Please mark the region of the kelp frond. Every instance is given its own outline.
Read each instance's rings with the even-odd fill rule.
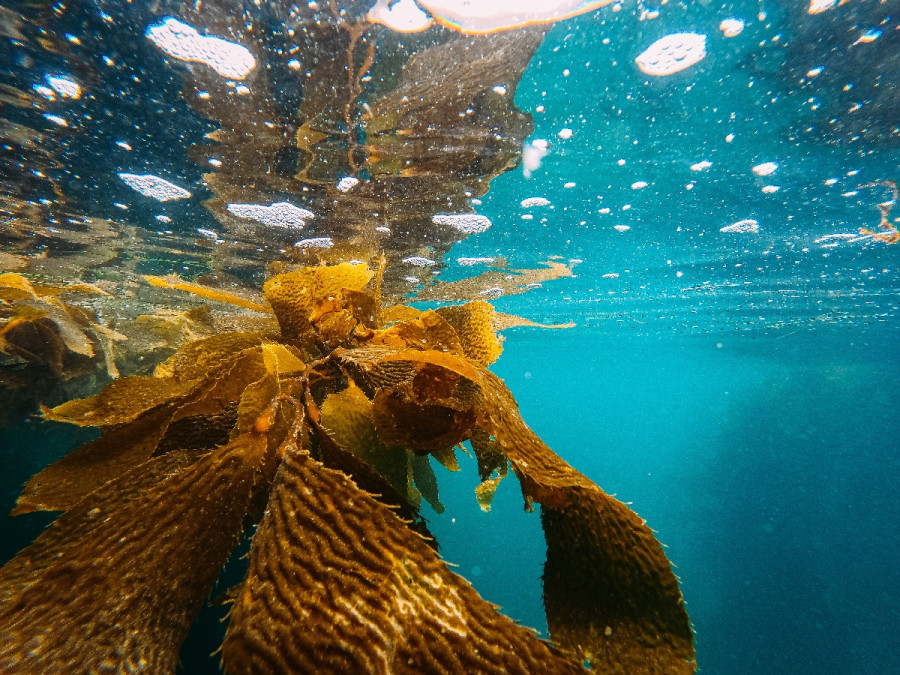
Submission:
[[[187,343],[150,375],[121,378],[96,395],[44,410],[46,419],[99,428],[103,434],[39,473],[27,485],[14,512],[62,510],[55,524],[0,570],[0,670],[7,672],[66,672],[132,668],[153,672],[173,672],[180,647],[224,563],[249,522],[263,518],[253,536],[245,582],[237,589],[221,657],[229,673],[284,672],[579,672],[584,668],[632,673],[693,673],[692,634],[676,579],[657,539],[637,515],[559,458],[523,423],[511,392],[487,368],[500,354],[495,311],[484,301],[430,311],[381,307],[378,275],[363,264],[347,264],[302,269],[272,277],[262,289],[280,327],[280,335],[245,332],[223,333]],[[480,481],[475,495],[484,510],[510,465],[519,479],[527,507],[537,501],[548,548],[544,579],[544,598],[552,645],[501,614],[438,556],[418,510],[422,499],[442,511],[431,460],[457,471],[455,448],[468,442],[477,457]],[[14,279],[4,287],[9,297],[30,291]],[[198,295],[194,285],[164,282]]]

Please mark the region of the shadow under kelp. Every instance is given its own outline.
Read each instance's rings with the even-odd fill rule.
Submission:
[[[898,424],[888,399],[896,393],[897,363],[866,363],[833,344],[820,344],[824,356],[815,365],[799,368],[782,364],[762,385],[739,395],[722,421],[722,431],[713,442],[718,456],[698,474],[697,505],[702,514],[694,543],[705,562],[690,566],[686,585],[691,588],[692,610],[700,628],[699,652],[705,672],[787,673],[887,672],[893,668],[897,651],[889,648],[898,618],[896,590],[900,584],[896,530],[900,515],[896,499]],[[881,338],[867,345],[869,350],[890,349]],[[708,578],[691,580],[705,566]]]

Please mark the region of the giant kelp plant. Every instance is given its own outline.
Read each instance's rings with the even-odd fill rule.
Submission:
[[[522,421],[510,391],[486,368],[500,353],[490,304],[477,302],[430,311],[380,306],[379,275],[364,264],[347,264],[302,268],[272,277],[262,289],[279,325],[270,332],[233,331],[187,343],[150,375],[117,379],[98,394],[44,410],[47,419],[100,428],[103,434],[39,473],[26,486],[15,512],[63,510],[55,523],[0,570],[0,669],[6,672],[174,671],[180,646],[228,556],[247,528],[259,519],[244,580],[235,590],[221,659],[228,673],[461,672],[576,672],[586,663],[599,672],[693,672],[692,633],[678,585],[659,543],[641,519],[555,455]],[[539,502],[547,546],[543,593],[553,645],[502,615],[441,560],[418,513],[419,498],[438,504],[431,458],[453,469],[456,451],[465,443],[479,459],[478,501],[488,504],[497,482],[512,468],[520,482],[527,509]]]
[[[232,603],[221,658],[229,673],[486,672],[575,672],[584,668],[625,673],[694,671],[693,637],[676,578],[654,534],[639,517],[553,453],[522,421],[512,394],[487,368],[501,353],[497,330],[528,321],[496,312],[486,299],[517,293],[572,274],[576,261],[550,258],[536,270],[509,266],[500,255],[475,277],[440,280],[444,257],[456,243],[492,225],[473,209],[493,178],[516,166],[533,124],[514,102],[515,87],[548,28],[541,24],[477,37],[433,24],[410,36],[374,21],[369,11],[402,11],[408,4],[354,0],[296,4],[283,2],[117,3],[98,0],[99,14],[91,3],[32,4],[22,14],[0,13],[0,29],[15,36],[16,62],[38,61],[73,74],[85,95],[42,94],[25,73],[3,71],[6,137],[15,160],[1,166],[13,179],[0,200],[0,387],[10,401],[68,402],[43,409],[45,420],[98,428],[101,434],[31,478],[13,512],[62,511],[56,522],[0,570],[0,672],[173,672],[182,644],[229,556],[244,536],[253,536],[245,579],[227,595]],[[543,588],[550,643],[504,616],[444,563],[419,508],[422,499],[441,511],[433,463],[455,470],[457,451],[476,456],[480,481],[475,496],[485,509],[512,466],[528,510],[538,503],[547,546]],[[147,200],[119,213],[106,199],[131,189],[140,163],[98,167],[96,159],[140,129],[154,129],[153,161],[190,190],[165,181],[193,211],[159,213],[147,227]],[[253,67],[235,74],[214,57],[223,44]],[[426,311],[409,307],[410,300],[470,302]],[[179,172],[175,147],[195,162]]]

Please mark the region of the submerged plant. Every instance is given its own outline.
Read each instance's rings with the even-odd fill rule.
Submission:
[[[245,580],[229,594],[234,601],[221,654],[225,670],[232,673],[466,672],[578,672],[587,664],[602,672],[694,672],[692,634],[677,582],[659,543],[640,518],[554,454],[522,421],[511,393],[486,367],[500,355],[494,308],[483,301],[429,311],[381,306],[380,275],[361,263],[306,268],[272,277],[262,289],[280,328],[272,333],[230,332],[190,342],[149,375],[115,379],[99,394],[44,410],[47,419],[100,428],[103,434],[37,474],[27,485],[14,512],[64,510],[55,523],[0,570],[0,668],[3,672],[174,671],[181,645],[231,551],[256,521]],[[547,545],[544,598],[552,645],[503,615],[442,561],[418,511],[421,497],[441,511],[431,459],[457,470],[455,452],[464,446],[476,455],[481,482],[475,494],[484,509],[510,465],[520,482],[527,510],[538,501]],[[207,297],[228,302],[228,295],[209,292]]]

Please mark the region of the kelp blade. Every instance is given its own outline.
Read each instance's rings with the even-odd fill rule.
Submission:
[[[479,428],[496,440],[496,447],[508,458],[520,479],[525,499],[540,502],[548,552],[544,582],[545,605],[552,639],[566,652],[604,672],[643,673],[689,673],[695,670],[692,632],[677,580],[658,540],[638,516],[563,461],[532,432],[520,417],[514,398],[500,379],[485,369],[451,355],[432,351],[360,349],[341,353],[339,358],[377,389],[401,394],[411,407],[460,406],[469,401]],[[427,447],[430,431],[422,434],[421,444]],[[397,425],[397,416],[390,418],[389,432]],[[480,494],[482,506],[489,502],[489,494]],[[406,432],[414,434],[417,425],[409,425]],[[417,439],[410,437],[404,440],[415,445]]]
[[[583,671],[580,665],[557,654],[533,632],[514,623],[481,598],[467,581],[450,572],[434,551],[395,514],[359,488],[344,474],[324,467],[304,452],[289,453],[278,470],[265,518],[254,537],[247,578],[233,608],[222,653],[227,673],[475,673],[562,673]]]
[[[121,672],[175,672],[180,647],[221,568],[240,535],[251,494],[258,480],[257,468],[265,448],[265,436],[247,435],[194,461],[184,453],[174,452],[154,459],[99,489],[60,517],[47,531],[0,570],[0,672],[35,673],[99,672],[111,669]]]

